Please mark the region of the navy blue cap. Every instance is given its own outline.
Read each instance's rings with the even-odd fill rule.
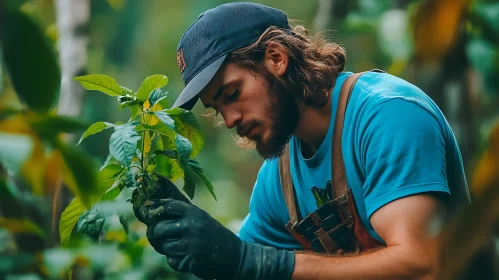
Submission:
[[[237,2],[220,5],[201,14],[198,18],[187,30],[181,38],[177,48],[177,62],[180,69],[185,86],[173,106],[191,110],[197,101],[199,92],[209,83],[221,66],[230,52],[255,42],[268,27],[275,26],[286,29],[290,29],[286,14],[280,10],[259,4],[244,2]]]

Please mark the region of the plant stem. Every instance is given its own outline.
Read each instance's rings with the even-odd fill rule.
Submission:
[[[146,131],[144,130],[142,134],[142,141],[141,158],[141,165],[142,171],[144,174],[145,169],[144,168],[144,158],[145,140],[145,135]],[[145,124],[144,115],[145,114],[142,114],[141,119],[143,125]]]

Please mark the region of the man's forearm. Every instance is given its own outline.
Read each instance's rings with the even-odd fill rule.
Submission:
[[[437,270],[435,256],[434,252],[430,252],[427,248],[417,248],[400,245],[381,249],[361,255],[348,257],[344,256],[333,257],[329,256],[296,253],[295,267],[292,279],[434,279]]]

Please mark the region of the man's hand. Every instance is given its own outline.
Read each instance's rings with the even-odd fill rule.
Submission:
[[[243,242],[237,236],[227,229],[203,210],[193,205],[177,200],[163,199],[154,202],[149,211],[151,224],[147,228],[147,238],[158,253],[166,255],[170,266],[175,270],[186,273],[191,273],[203,279],[290,279],[294,268],[294,253],[269,247]]]

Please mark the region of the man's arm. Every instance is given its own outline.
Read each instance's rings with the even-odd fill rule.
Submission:
[[[386,241],[387,247],[373,252],[369,252],[361,255],[348,257],[342,256],[334,257],[306,254],[296,254],[296,258],[293,279],[422,279],[434,279],[438,270],[437,259],[437,248],[434,235],[435,230],[434,226],[440,224],[438,220],[442,215],[444,210],[441,203],[436,196],[420,194],[399,199],[388,204],[381,208],[372,215],[371,222],[377,233]]]

